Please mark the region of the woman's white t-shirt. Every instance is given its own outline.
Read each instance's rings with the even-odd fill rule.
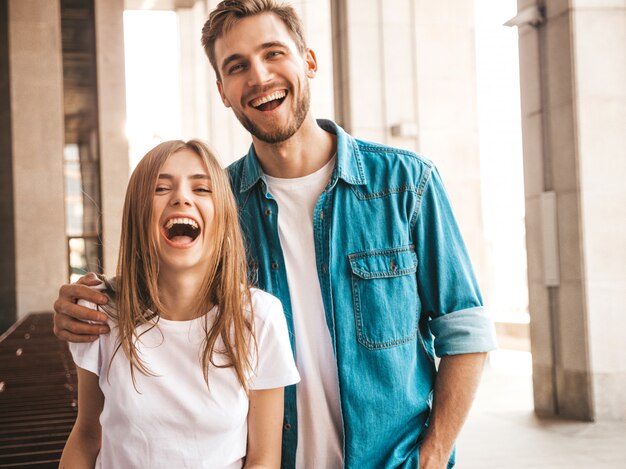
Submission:
[[[205,382],[200,362],[205,336],[205,317],[188,321],[173,321],[160,318],[157,326],[142,335],[137,343],[137,349],[143,362],[155,376],[147,376],[135,369],[136,390],[131,379],[129,362],[121,349],[108,367],[118,339],[116,324],[109,322],[112,331],[92,343],[69,343],[76,365],[99,376],[99,384],[105,399],[100,421],[102,428],[102,445],[96,464],[97,468],[241,468],[246,454],[248,399],[232,367],[224,368],[211,367],[209,373],[209,388]],[[294,384],[300,379],[294,363],[281,301],[267,293],[253,289],[252,296],[258,359],[251,348],[254,367],[249,376],[248,385],[251,390],[268,389]],[[206,317],[210,325],[216,311],[215,307]]]

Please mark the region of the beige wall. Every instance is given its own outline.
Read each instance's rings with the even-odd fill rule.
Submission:
[[[64,219],[63,156],[64,132],[62,60],[59,3],[45,0],[9,0],[9,56],[12,126],[14,213],[17,312],[20,317],[32,311],[50,309],[59,285],[67,281],[68,267]]]
[[[585,259],[583,273],[586,285],[587,331],[593,387],[595,415],[597,419],[613,419],[626,420],[626,354],[623,350],[623,336],[622,331],[626,330],[626,226],[626,85],[626,1],[606,0],[572,0],[571,24],[573,31],[574,73],[576,77],[573,87],[577,128],[577,149],[579,166],[581,229],[582,245]]]
[[[124,197],[129,173],[128,144],[125,132],[126,121],[123,12],[124,8],[124,0],[95,0],[95,11],[98,109],[98,117],[100,152],[100,174],[102,213],[103,261],[103,270],[106,275],[114,275],[116,270]]]
[[[626,193],[623,182],[626,172],[623,156],[626,121],[626,1],[546,1],[545,20],[539,27],[523,26],[519,28],[525,175],[527,243],[535,404],[538,413],[590,420],[626,419],[626,394],[622,392],[626,385],[626,356],[620,353],[621,333],[625,326],[626,286]],[[550,214],[556,221],[556,249],[550,248],[546,205],[541,202],[548,192],[555,195],[556,211]],[[520,11],[535,4],[529,0],[519,0]],[[546,261],[554,256],[555,264]]]

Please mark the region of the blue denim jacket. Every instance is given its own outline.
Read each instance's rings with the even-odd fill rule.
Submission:
[[[431,162],[411,152],[353,139],[332,121],[317,121],[323,129],[337,135],[337,162],[330,181],[316,204],[313,217],[316,262],[328,328],[335,352],[337,373],[344,434],[344,463],[347,468],[377,468],[418,467],[418,448],[429,417],[435,373],[434,356],[489,351],[495,347],[493,324],[484,314],[481,297],[468,255],[439,175]],[[293,334],[293,317],[283,255],[278,235],[277,204],[269,192],[255,152],[252,146],[247,155],[229,167],[233,190],[239,203],[242,226],[246,238],[250,265],[259,287],[277,296],[283,303],[294,353],[299,353]],[[294,468],[297,439],[296,389],[292,386],[286,389],[283,440],[283,468]]]

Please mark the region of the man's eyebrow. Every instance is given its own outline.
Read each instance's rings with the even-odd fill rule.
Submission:
[[[231,62],[243,59],[243,56],[240,54],[232,54],[224,59],[222,63],[221,69],[224,70],[230,62]]]
[[[274,47],[277,47],[288,48],[287,44],[280,41],[272,41],[261,44],[258,49],[262,50]]]
[[[279,41],[272,41],[266,42],[261,44],[256,50],[263,50],[274,47],[289,48],[287,44],[283,42]],[[243,55],[236,53],[232,54],[224,59],[221,66],[221,69],[224,70],[230,62],[239,60],[244,59]]]

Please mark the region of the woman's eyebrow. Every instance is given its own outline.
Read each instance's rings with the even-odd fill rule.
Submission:
[[[189,176],[188,178],[194,180],[198,179],[203,180],[210,180],[211,178],[207,174],[199,173],[198,174],[194,174]],[[158,179],[170,179],[168,180],[174,179],[174,176],[170,174],[166,173],[163,173],[159,174]]]
[[[199,173],[200,174],[196,174],[189,176],[189,179],[193,179],[194,180],[198,179],[203,180],[210,180],[210,178],[207,174]]]

